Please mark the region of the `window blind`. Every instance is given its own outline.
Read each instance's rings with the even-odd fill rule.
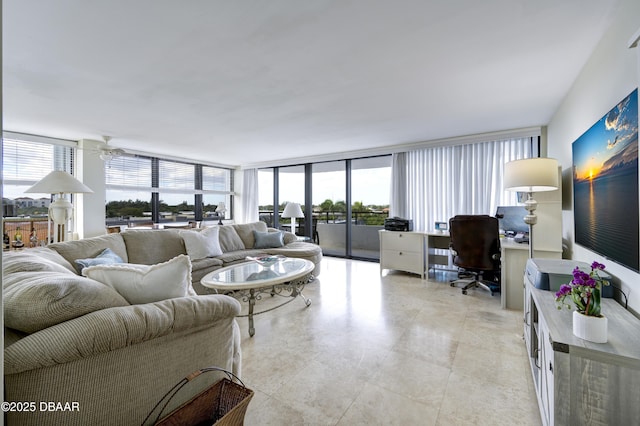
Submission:
[[[178,189],[193,193],[195,189],[195,166],[191,164],[160,160],[159,163],[159,186],[163,191],[167,189]]]
[[[229,192],[231,187],[231,171],[227,169],[216,168],[207,166],[202,166],[202,177],[203,181],[202,185],[202,189],[206,191],[220,191]]]
[[[5,185],[14,185],[29,186],[34,184],[53,170],[62,170],[73,174],[73,148],[66,146],[62,146],[44,143],[10,139],[3,139],[3,177]]]
[[[105,163],[105,183],[108,189],[129,190],[152,191],[152,167],[150,158],[131,156],[119,156]]]

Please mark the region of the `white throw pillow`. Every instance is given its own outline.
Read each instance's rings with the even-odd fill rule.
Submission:
[[[208,257],[219,256],[223,254],[219,241],[219,227],[208,227],[199,232],[194,230],[188,231],[180,231],[180,235],[184,241],[187,254],[194,260],[202,259]]]
[[[173,298],[197,295],[192,287],[191,275],[192,267],[189,257],[185,255],[180,255],[166,262],[152,265],[131,264],[127,263],[91,266],[83,269],[83,275],[112,287],[131,304],[144,304]]]

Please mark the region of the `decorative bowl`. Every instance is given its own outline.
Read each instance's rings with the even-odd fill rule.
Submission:
[[[279,255],[269,255],[267,256],[261,256],[253,257],[249,256],[245,259],[253,261],[257,263],[265,268],[268,268],[281,261],[286,257]]]

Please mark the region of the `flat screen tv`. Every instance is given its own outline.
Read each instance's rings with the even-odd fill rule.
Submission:
[[[576,243],[611,260],[639,272],[639,218],[638,171],[638,90],[636,89],[613,108],[572,144],[573,164],[574,226]]]

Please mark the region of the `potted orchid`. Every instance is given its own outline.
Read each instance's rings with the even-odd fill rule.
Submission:
[[[601,294],[603,285],[609,285],[608,281],[604,280],[600,277],[599,272],[605,270],[605,265],[594,261],[591,265],[591,271],[588,273],[581,270],[577,267],[573,270],[573,278],[569,284],[563,284],[555,295],[559,310],[564,306],[571,309],[571,305],[565,301],[568,296],[573,302],[576,308],[573,314],[573,333],[578,337],[595,342],[602,343],[607,342],[607,318],[602,315],[601,310]]]

